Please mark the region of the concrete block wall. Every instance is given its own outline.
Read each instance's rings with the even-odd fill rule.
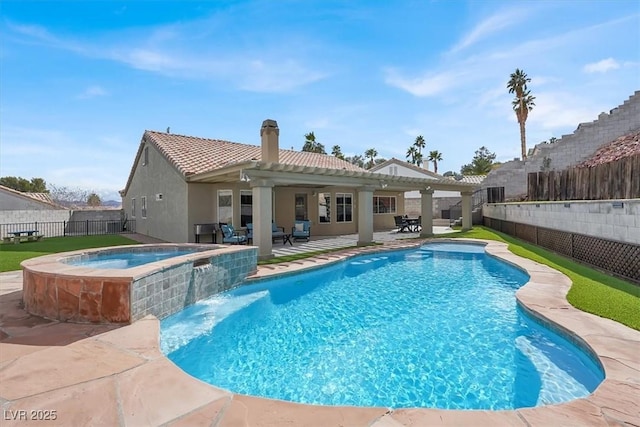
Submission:
[[[17,231],[24,228],[37,229],[47,237],[53,237],[65,235],[64,221],[92,221],[97,220],[120,221],[122,211],[118,209],[90,210],[77,210],[75,211],[63,209],[35,210],[32,209],[28,210],[0,210],[0,238],[4,237],[8,231]],[[22,226],[9,226],[9,224],[25,224]]]
[[[69,221],[71,212],[67,210],[2,210],[0,213],[0,224],[29,224],[55,222]],[[6,231],[11,231],[4,227],[0,227],[0,237],[5,237]],[[60,226],[60,234],[55,235],[63,235],[63,228]],[[53,236],[47,235],[48,238]]]
[[[105,209],[95,210],[73,210],[70,221],[83,221],[90,220],[88,221],[99,220],[120,221],[123,215],[121,209]]]
[[[581,201],[559,202],[531,202],[496,204],[484,204],[482,214],[486,217],[519,223],[532,225],[627,243],[640,245],[640,198],[631,200],[611,201]],[[615,202],[622,203],[622,207],[614,207]]]
[[[483,188],[492,187],[505,187],[505,197],[510,198],[526,194],[527,190],[527,173],[540,171],[545,158],[551,159],[550,170],[562,170],[580,163],[589,158],[602,146],[616,139],[640,129],[640,91],[636,91],[628,100],[608,113],[601,113],[596,120],[586,123],[581,123],[572,134],[564,135],[554,144],[539,144],[534,147],[532,155],[528,157],[526,161],[516,160],[506,163],[489,174],[483,183]]]
[[[442,210],[448,210],[451,206],[455,205],[463,199],[460,197],[455,197],[437,198],[433,197],[433,218],[438,219],[442,217]],[[405,214],[412,218],[421,215],[421,198],[405,198],[405,207],[404,212],[400,212],[397,214]]]

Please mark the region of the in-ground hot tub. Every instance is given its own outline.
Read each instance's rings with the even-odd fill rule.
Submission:
[[[199,300],[231,288],[240,283],[250,274],[256,271],[257,259],[257,247],[239,246],[184,244],[154,244],[123,246],[84,250],[48,255],[23,261],[23,298],[26,310],[32,314],[55,320],[83,323],[129,323],[151,314],[161,319],[179,311]]]

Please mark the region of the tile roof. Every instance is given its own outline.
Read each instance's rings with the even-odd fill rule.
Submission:
[[[47,203],[51,204],[55,204],[49,193],[42,193],[28,192],[23,193],[23,194],[38,201]]]
[[[457,182],[461,182],[475,184],[482,184],[482,183],[486,177],[486,175],[463,175],[462,174],[461,179],[457,180],[453,177],[449,177],[449,178],[457,181]]]
[[[244,161],[255,160],[261,160],[261,147],[257,146],[219,140],[173,134],[146,130],[142,140],[153,145],[185,176],[213,171],[227,165]],[[279,163],[300,166],[307,166],[334,169],[341,169],[357,171],[365,171],[362,168],[334,156],[321,154],[279,149]]]
[[[7,192],[20,197],[30,199],[50,206],[57,209],[64,209],[66,208],[54,202],[49,193],[22,192],[5,186],[0,185],[0,190]]]
[[[631,156],[640,155],[640,130],[636,130],[635,132],[622,136],[611,142],[606,144],[598,149],[593,156],[580,164],[576,167],[591,167],[607,163]]]

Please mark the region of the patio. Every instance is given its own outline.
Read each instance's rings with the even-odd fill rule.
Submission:
[[[510,411],[448,411],[433,409],[403,409],[312,406],[239,395],[207,385],[187,375],[165,358],[159,350],[159,321],[151,316],[131,325],[122,327],[60,323],[29,315],[21,309],[21,271],[0,274],[0,397],[3,409],[3,426],[37,424],[46,425],[46,421],[37,421],[34,417],[49,417],[49,425],[138,425],[277,426],[281,425],[312,426],[344,425],[385,427],[409,425],[640,425],[640,333],[615,322],[576,310],[564,299],[570,284],[565,276],[540,264],[512,255],[501,242],[489,242],[486,251],[527,269],[532,279],[516,296],[528,308],[560,325],[572,335],[581,337],[599,355],[606,372],[606,379],[591,396],[563,404]],[[389,238],[383,245],[349,249],[294,262],[261,267],[255,276],[259,277],[331,263],[359,253],[415,246],[424,240],[397,240],[398,235],[388,232],[374,240]],[[338,239],[323,239],[310,242],[315,245],[353,243],[357,236]],[[292,246],[302,251],[304,242]],[[406,232],[400,237],[410,237]]]

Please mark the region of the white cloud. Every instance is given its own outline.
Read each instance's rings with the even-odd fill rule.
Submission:
[[[437,95],[461,83],[462,73],[452,72],[444,72],[436,74],[427,74],[421,77],[413,78],[408,78],[400,76],[396,70],[390,69],[386,73],[385,83],[397,87],[419,97],[425,97]]]
[[[105,96],[108,95],[108,92],[100,86],[96,85],[95,85],[87,87],[79,96],[78,94],[78,98],[83,99],[87,99],[101,96]]]
[[[146,29],[144,34],[109,35],[102,40],[90,41],[77,41],[56,36],[43,27],[12,24],[8,26],[16,33],[27,38],[26,42],[37,42],[92,58],[104,58],[125,64],[133,68],[181,79],[218,80],[229,82],[244,90],[258,92],[285,92],[326,78],[330,74],[322,69],[326,64],[320,65],[308,60],[309,53],[307,47],[312,44],[298,42],[284,43],[280,40],[275,40],[270,44],[258,46],[226,46],[224,51],[219,47],[203,46],[193,43],[193,34],[201,24],[197,22],[192,27],[188,24]]]
[[[586,100],[572,94],[558,91],[558,92],[540,93],[536,95],[536,105],[529,115],[528,125],[536,126],[545,130],[554,130],[566,133],[575,130],[580,123],[591,121],[597,118],[598,112],[595,108],[589,106],[589,104]],[[510,120],[516,121],[515,114],[511,114]]]
[[[450,51],[450,53],[455,53],[466,48],[491,35],[509,27],[516,25],[524,19],[527,15],[523,9],[512,9],[499,12],[491,16],[478,24],[457,43]]]
[[[297,60],[289,59],[282,62],[256,60],[252,61],[245,68],[245,73],[240,75],[237,80],[240,88],[248,91],[265,92],[286,92],[297,87],[312,83],[326,77],[327,73],[313,71],[304,67]]]
[[[611,70],[614,70],[620,68],[620,64],[612,58],[608,58],[597,62],[587,64],[583,67],[583,71],[587,73],[605,73]]]

